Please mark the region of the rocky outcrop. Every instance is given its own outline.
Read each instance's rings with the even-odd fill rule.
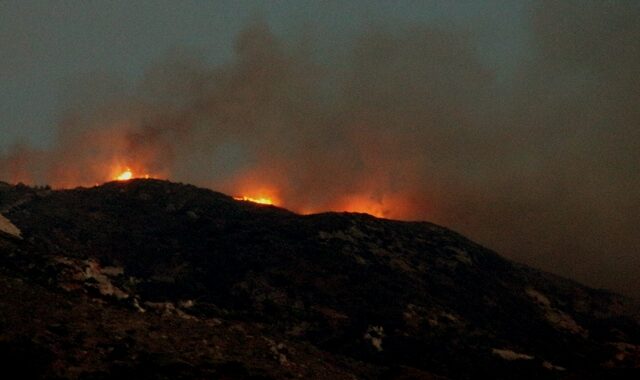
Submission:
[[[5,217],[4,215],[0,214],[0,233],[5,234],[5,236],[21,239],[21,232],[16,226],[12,224],[10,220]]]

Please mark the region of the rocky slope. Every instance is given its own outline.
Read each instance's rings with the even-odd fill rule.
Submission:
[[[634,378],[640,365],[640,321],[634,301],[606,291],[598,290],[509,261],[451,231],[429,223],[385,220],[363,214],[331,213],[302,216],[276,207],[235,200],[217,192],[158,180],[137,180],[109,183],[95,188],[54,191],[49,189],[0,184],[0,322],[0,357],[5,367],[24,372],[26,378],[206,378],[247,379],[307,378],[320,379],[398,379],[549,378],[553,379]]]

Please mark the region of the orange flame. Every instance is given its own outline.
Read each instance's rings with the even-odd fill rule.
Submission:
[[[249,202],[266,205],[280,205],[282,204],[278,189],[270,183],[265,183],[259,180],[255,180],[257,176],[244,176],[239,180],[234,183],[230,184],[229,189],[232,193],[239,194],[239,196],[234,196],[234,200]]]
[[[114,179],[120,181],[125,181],[129,180],[133,178],[133,173],[128,167],[126,170],[115,177]]]
[[[265,197],[254,198],[246,196],[242,196],[238,197],[234,197],[235,200],[252,202],[255,203],[269,205],[274,205],[274,203],[272,199]]]
[[[137,176],[135,175],[133,170],[128,167],[123,171],[117,170],[114,172],[117,173],[113,176],[113,180],[120,181],[127,181],[136,178],[143,178],[147,179],[151,176],[147,174],[141,176]]]

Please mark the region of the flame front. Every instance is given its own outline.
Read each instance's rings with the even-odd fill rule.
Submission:
[[[256,198],[254,198],[246,196],[241,196],[239,197],[234,197],[235,200],[246,201],[261,204],[269,205],[273,205],[274,203],[272,199],[264,197]]]
[[[122,169],[115,170],[113,176],[112,174],[112,179],[116,181],[127,181],[136,178],[143,178],[147,179],[152,178],[149,174],[141,175],[136,175],[132,169],[128,167],[127,168],[122,171],[121,172]]]
[[[133,172],[130,170],[132,169],[127,168],[127,169],[115,177],[115,180],[121,181],[125,181],[129,180],[133,178]]]

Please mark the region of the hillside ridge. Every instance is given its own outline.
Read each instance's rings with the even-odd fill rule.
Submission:
[[[640,363],[640,325],[635,301],[608,291],[596,289],[510,261],[457,233],[431,223],[394,221],[356,213],[329,213],[301,215],[273,206],[259,205],[195,186],[150,179],[107,183],[97,187],[62,190],[0,184],[0,214],[21,232],[21,240],[0,233],[0,280],[4,285],[0,300],[0,354],[12,359],[6,365],[15,366],[34,358],[39,364],[28,369],[43,378],[108,378],[133,375],[154,378],[223,378],[242,379],[303,377],[320,379],[377,378],[471,379],[489,375],[494,378],[585,378],[637,376]],[[29,324],[32,315],[38,322]]]

